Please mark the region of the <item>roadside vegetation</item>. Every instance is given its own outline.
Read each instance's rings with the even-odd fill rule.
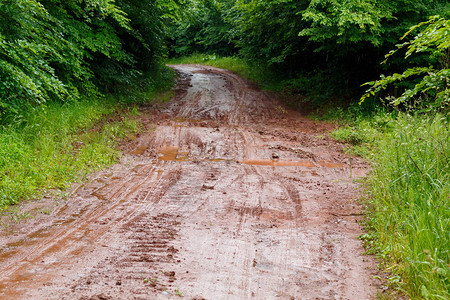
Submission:
[[[136,133],[140,128],[136,118],[136,104],[152,101],[158,94],[171,88],[175,74],[161,63],[165,52],[163,31],[166,13],[176,4],[169,1],[133,1],[123,0],[91,1],[19,0],[0,2],[0,209],[27,199],[35,199],[48,189],[65,189],[88,173],[115,162],[120,156],[117,146],[120,139]]]
[[[65,103],[52,102],[45,105],[40,105],[21,116],[20,121],[13,122],[0,128],[0,207],[4,208],[25,199],[35,199],[41,196],[43,192],[50,190],[65,190],[74,182],[83,180],[84,176],[94,171],[117,162],[121,155],[118,147],[121,139],[133,137],[140,129],[138,104],[149,103],[160,98],[165,98],[163,94],[173,86],[173,71],[167,70],[164,76],[153,76],[152,86],[146,86],[145,90],[88,99]]]
[[[374,138],[375,149],[372,153],[373,173],[368,179],[368,193],[367,204],[368,212],[367,225],[370,233],[363,237],[369,247],[370,252],[378,254],[385,260],[385,268],[391,272],[387,281],[413,298],[446,299],[450,298],[449,285],[450,217],[449,199],[450,195],[450,128],[448,118],[441,115],[427,116],[401,114],[386,125],[392,127]]]
[[[138,130],[135,104],[150,101],[158,93],[170,88],[174,74],[161,64],[196,63],[232,70],[263,88],[284,94],[292,107],[314,112],[314,117],[335,120],[343,125],[331,136],[350,145],[346,151],[366,158],[373,164],[373,171],[366,181],[367,233],[362,237],[369,251],[380,258],[382,270],[388,275],[382,280],[392,288],[381,297],[396,297],[398,293],[414,299],[450,299],[450,281],[450,78],[450,4],[446,0],[390,1],[372,0],[348,1],[326,0],[309,1],[253,0],[117,0],[93,1],[20,0],[0,2],[0,207],[37,197],[46,189],[63,189],[93,170],[112,163],[121,155],[115,148],[117,140]]]
[[[367,209],[366,227],[369,232],[361,237],[365,242],[369,252],[382,258],[383,269],[388,272],[387,282],[390,286],[414,299],[418,298],[431,299],[450,299],[450,111],[449,57],[448,46],[450,42],[450,21],[435,16],[427,21],[411,28],[403,38],[416,31],[420,31],[409,41],[397,46],[396,50],[390,52],[387,58],[406,47],[405,60],[419,53],[427,52],[442,62],[437,69],[430,66],[408,68],[401,74],[396,73],[390,76],[381,76],[379,80],[367,83],[371,87],[361,99],[362,101],[396,81],[401,82],[411,76],[415,76],[415,82],[404,89],[402,94],[397,97],[389,96],[384,99],[388,108],[394,106],[397,110],[380,110],[369,117],[358,115],[353,120],[353,124],[339,129],[333,133],[334,138],[354,145],[348,150],[366,158],[372,162],[373,171],[366,181],[367,197],[364,203]],[[391,296],[395,296],[391,289]]]
[[[366,197],[361,202],[366,208],[367,215],[365,225],[368,233],[361,236],[370,254],[374,254],[381,259],[381,266],[386,275],[379,280],[391,288],[384,297],[396,299],[396,293],[403,293],[414,299],[449,299],[450,211],[449,203],[450,191],[450,125],[448,116],[440,113],[428,115],[417,113],[391,112],[381,111],[371,116],[351,118],[348,123],[331,134],[334,138],[350,145],[346,150],[353,155],[360,155],[372,163],[372,172],[365,182]]]
[[[73,181],[79,179],[88,172],[116,161],[118,154],[114,148],[115,138],[137,130],[137,123],[128,118],[124,123],[116,123],[104,124],[101,128],[88,130],[107,115],[114,113],[115,107],[106,103],[106,100],[93,100],[75,103],[71,105],[53,104],[35,109],[31,115],[25,117],[23,126],[14,125],[2,128],[0,132],[0,166],[2,173],[0,184],[0,203],[2,207],[16,203],[20,200],[39,196],[39,192],[45,189],[65,189]]]

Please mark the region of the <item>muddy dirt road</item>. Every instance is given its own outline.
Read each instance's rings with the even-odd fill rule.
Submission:
[[[357,186],[353,180],[368,171],[363,163],[354,158],[351,170],[348,157],[341,152],[342,146],[323,137],[330,125],[314,122],[284,108],[272,97],[258,90],[230,72],[209,67],[185,65],[175,67],[180,76],[176,97],[167,105],[147,109],[147,122],[155,125],[136,140],[120,163],[107,170],[94,174],[88,183],[73,188],[70,197],[44,213],[2,230],[0,260],[0,299],[176,299],[181,296],[187,299],[370,299],[376,289],[370,279],[371,265],[356,237],[361,233],[357,220],[361,216],[355,200]],[[45,199],[34,204],[25,204],[39,211],[51,201]]]

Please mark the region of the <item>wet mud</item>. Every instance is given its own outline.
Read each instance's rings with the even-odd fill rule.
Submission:
[[[193,65],[173,66],[179,75],[176,95],[167,105],[143,108],[143,125],[150,130],[123,146],[128,152],[116,166],[92,175],[87,183],[74,186],[68,198],[58,203],[51,198],[25,204],[22,209],[37,212],[48,206],[50,213],[35,213],[32,218],[3,226],[0,239],[0,299],[177,299],[181,297],[188,299],[371,299],[377,290],[371,276],[375,267],[370,258],[364,255],[359,240],[361,211],[357,204],[358,184],[354,180],[365,175],[369,168],[356,157],[351,161],[342,151],[343,146],[324,137],[333,125],[313,121],[280,105],[276,95],[262,92],[233,73],[216,68]]]

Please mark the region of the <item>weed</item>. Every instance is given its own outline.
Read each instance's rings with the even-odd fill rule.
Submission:
[[[174,291],[177,296],[179,297],[183,297],[183,293],[178,289],[177,289]]]
[[[278,113],[285,115],[288,114],[287,110],[283,107],[281,105],[277,105],[279,106],[276,106],[276,111],[277,109]]]
[[[20,210],[16,208],[11,210],[8,213],[10,217],[14,222],[18,223],[23,220],[35,217],[32,214],[20,211]]]
[[[38,210],[39,213],[48,215],[52,213],[50,212],[53,211],[49,208],[43,208]]]
[[[4,229],[2,230],[7,230],[9,229],[11,225],[2,221],[0,221],[0,228]]]

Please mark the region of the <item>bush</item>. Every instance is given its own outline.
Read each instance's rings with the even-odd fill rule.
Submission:
[[[429,57],[426,66],[418,66],[406,69],[402,74],[396,73],[392,75],[388,76],[381,75],[381,80],[365,83],[371,86],[366,92],[361,99],[361,103],[368,97],[374,96],[384,90],[390,85],[403,85],[409,81],[409,86],[398,98],[389,94],[388,101],[395,106],[408,102],[415,101],[413,104],[428,110],[432,109],[443,112],[447,112],[450,105],[450,51],[449,53],[450,41],[449,35],[450,29],[450,20],[437,16],[433,16],[427,21],[412,27],[402,38],[402,40],[409,36],[414,31],[420,29],[419,33],[409,41],[397,46],[397,48],[386,55],[387,59],[402,49],[406,48],[405,60],[411,56],[420,54],[427,53]]]

